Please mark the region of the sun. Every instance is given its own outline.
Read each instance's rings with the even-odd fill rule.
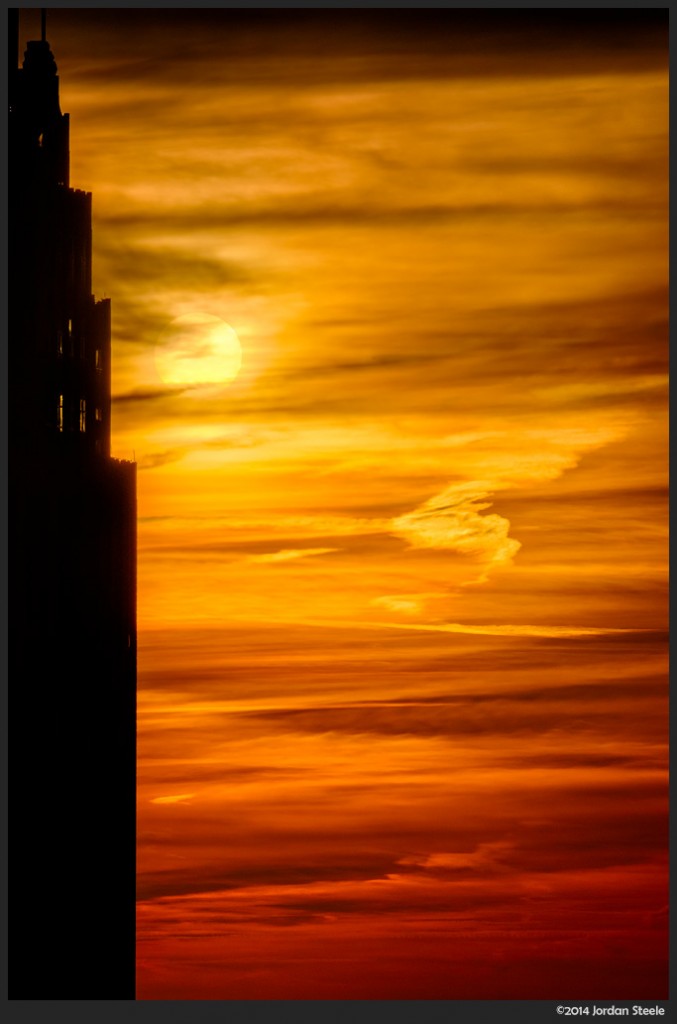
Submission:
[[[242,359],[241,345],[235,330],[221,318],[207,313],[194,312],[179,316],[172,321],[160,337],[155,354],[156,367],[163,383],[171,385],[186,385],[190,386],[224,384],[233,380],[240,371]]]

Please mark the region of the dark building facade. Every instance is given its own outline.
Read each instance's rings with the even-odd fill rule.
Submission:
[[[57,69],[43,27],[42,40],[29,42],[19,67],[18,9],[10,9],[9,220],[9,600],[10,841],[9,996],[13,999],[134,999],[135,990],[136,581],[136,466],[110,457],[110,303],[93,299],[91,287],[91,194],[69,188],[69,117],[60,112]]]

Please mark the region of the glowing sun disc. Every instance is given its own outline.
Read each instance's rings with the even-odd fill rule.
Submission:
[[[233,380],[240,370],[242,359],[241,345],[234,329],[219,317],[205,313],[188,313],[175,318],[161,336],[155,354],[155,362],[160,377],[166,385],[187,385],[222,384]]]

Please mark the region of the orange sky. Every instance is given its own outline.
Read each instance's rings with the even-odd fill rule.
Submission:
[[[71,113],[71,183],[94,194],[94,288],[113,300],[114,453],[139,465],[139,996],[146,999],[379,998],[665,998],[666,985],[667,20],[659,10],[596,10],[584,26],[573,12],[396,13],[57,9],[49,13],[48,36],[60,71],[62,109]],[[242,344],[242,370],[232,383],[172,384],[158,374],[174,318],[195,312],[223,318]],[[37,13],[26,12],[21,40],[37,35]]]

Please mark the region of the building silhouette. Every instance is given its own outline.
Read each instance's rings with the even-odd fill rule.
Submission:
[[[10,9],[9,222],[10,270],[8,356],[9,380],[9,624],[10,818],[9,995],[11,999],[133,999],[135,994],[136,524],[136,466],[110,457],[110,302],[95,300],[91,292],[91,194],[69,188],[69,115],[60,113],[57,68],[46,37],[43,11],[41,40],[29,42],[20,68],[18,9]]]

